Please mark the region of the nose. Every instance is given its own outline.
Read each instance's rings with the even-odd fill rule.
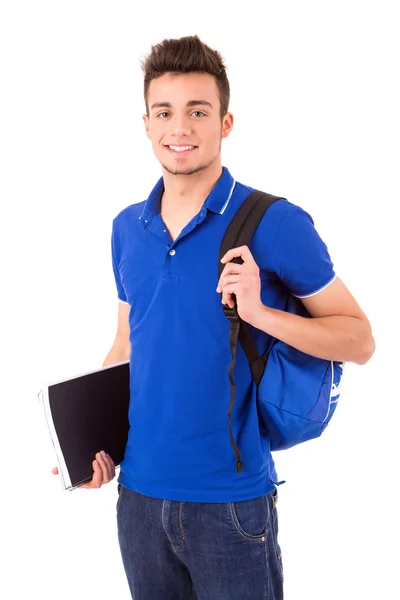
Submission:
[[[184,135],[188,136],[191,135],[192,131],[190,124],[187,121],[186,117],[184,116],[177,115],[172,125],[174,136],[179,137]]]
[[[174,135],[177,137],[183,136],[187,136],[191,135],[191,130],[190,128],[176,127],[174,131]]]

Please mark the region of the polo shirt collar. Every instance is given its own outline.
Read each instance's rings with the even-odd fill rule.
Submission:
[[[229,203],[235,187],[236,182],[226,167],[223,167],[221,175],[205,201],[203,206],[216,214],[223,214]],[[164,189],[164,182],[162,176],[157,182],[146,201],[140,218],[144,226],[147,226],[155,215],[160,213],[161,199]]]
[[[222,174],[206,199],[204,205],[204,207],[217,214],[223,214],[230,200],[235,187],[236,182],[226,167],[223,167]]]

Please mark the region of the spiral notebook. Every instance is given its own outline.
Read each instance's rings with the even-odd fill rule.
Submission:
[[[92,463],[97,452],[103,450],[110,455],[117,467],[123,461],[129,428],[128,414],[130,394],[129,377],[129,360],[117,364],[105,367],[49,384],[44,385],[38,395],[42,403],[49,431],[59,465],[59,470],[65,490],[71,490],[92,479],[93,472]]]

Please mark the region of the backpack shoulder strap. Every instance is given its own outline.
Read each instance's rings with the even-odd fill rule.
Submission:
[[[218,266],[218,280],[221,275],[224,266],[221,262],[221,259],[229,249],[244,245],[248,245],[255,231],[263,216],[270,206],[276,201],[280,199],[287,200],[279,196],[271,195],[255,189],[244,201],[235,214],[228,226],[223,237],[220,247]],[[233,310],[227,305],[223,305],[224,313],[231,322],[231,326],[236,321],[237,336],[248,359],[254,380],[258,386],[264,370],[265,364],[265,360],[259,354],[254,341],[250,333],[247,323],[240,318],[237,312],[235,303]],[[240,264],[244,263],[239,256],[231,261]],[[231,328],[232,339],[235,334]],[[230,344],[235,344],[234,338]]]
[[[241,472],[243,467],[240,451],[234,439],[232,429],[232,414],[236,392],[236,387],[234,379],[234,368],[236,361],[236,352],[237,340],[239,339],[250,365],[253,378],[258,388],[265,366],[265,356],[260,357],[255,343],[246,324],[239,316],[236,309],[236,297],[232,295],[235,305],[232,310],[228,305],[223,305],[223,310],[230,323],[230,337],[229,342],[232,356],[232,360],[228,370],[228,374],[231,386],[230,403],[228,411],[231,443],[236,456],[236,467],[237,473]],[[218,265],[218,280],[224,267],[220,259],[231,249],[243,245],[248,245],[258,225],[266,211],[272,203],[281,198],[267,194],[255,189],[243,202],[227,227],[220,246]],[[230,261],[242,265],[243,260],[239,256]]]
[[[220,276],[224,267],[220,261],[227,251],[233,248],[244,245],[248,245],[258,225],[266,211],[275,201],[284,198],[268,194],[258,190],[254,190],[244,201],[235,214],[228,226],[222,239],[220,247],[218,264],[219,266],[218,279]],[[237,262],[241,264],[241,259],[235,259],[231,262]]]

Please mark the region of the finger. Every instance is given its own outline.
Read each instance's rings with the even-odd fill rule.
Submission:
[[[107,481],[104,480],[104,483],[107,483],[112,480],[115,475],[115,467],[113,462],[111,458],[106,452],[102,451],[103,461],[104,459],[104,464],[107,470]]]
[[[112,479],[114,478],[116,473],[115,472],[115,464],[111,457],[107,454],[106,455],[109,461],[111,468]]]
[[[59,468],[55,467],[52,469],[52,473],[56,475],[59,474],[58,469]]]
[[[221,277],[225,275],[233,273],[237,273],[238,274],[242,272],[244,268],[244,264],[240,265],[236,263],[228,262],[230,263],[226,264],[221,274]]]
[[[92,464],[93,468],[92,484],[91,487],[98,488],[100,488],[103,483],[103,471],[100,465],[98,460],[94,460]]]
[[[223,270],[219,279],[216,291],[221,292],[226,282],[226,278],[229,276],[235,276],[237,277],[243,274],[243,270],[241,264],[239,267],[241,268],[235,268],[238,266],[234,264],[236,263],[229,263]]]
[[[232,274],[224,277],[222,282],[221,283],[221,289],[224,290],[225,290],[226,286],[230,284],[233,284],[238,283],[239,279],[240,279],[240,275],[236,274]]]
[[[237,283],[226,284],[228,285],[224,286],[223,293],[229,296],[233,295],[234,293],[236,297],[243,293],[243,286],[241,282],[235,282]]]
[[[231,284],[231,288],[227,290],[227,286],[224,286],[221,290],[221,303],[223,304],[227,304],[229,299],[231,298],[232,293],[235,293],[235,284]]]
[[[93,472],[92,479],[84,484],[80,484],[78,488],[91,489],[100,488],[102,484],[102,471],[100,466],[97,460],[94,460],[92,463]]]
[[[230,295],[227,299],[222,301],[223,304],[229,306],[229,308],[233,309],[235,305],[235,303]]]
[[[243,262],[247,262],[252,256],[247,246],[240,246],[242,247],[234,248],[232,249],[227,252],[221,260],[222,263],[227,263],[233,259],[233,258],[240,257],[242,258]]]
[[[102,464],[101,465],[103,469],[103,483],[107,483],[111,481],[113,477],[113,464],[111,460],[105,451],[101,451]]]
[[[240,282],[238,283],[230,284],[224,287],[223,293],[222,302],[229,305],[230,308],[233,308],[237,302],[237,299],[240,295],[242,291],[242,286]],[[231,298],[233,293],[235,295],[235,299]]]
[[[104,455],[104,459],[107,466],[107,469],[109,477],[109,481],[111,481],[115,475],[115,466],[110,456],[105,452]]]
[[[221,301],[223,305],[227,305],[231,308],[233,308],[235,304],[235,303],[230,293],[224,291],[222,295],[222,297]]]
[[[108,483],[110,479],[108,470],[108,466],[105,460],[104,451],[100,452],[96,454],[96,459],[98,462],[102,471],[102,483]]]

